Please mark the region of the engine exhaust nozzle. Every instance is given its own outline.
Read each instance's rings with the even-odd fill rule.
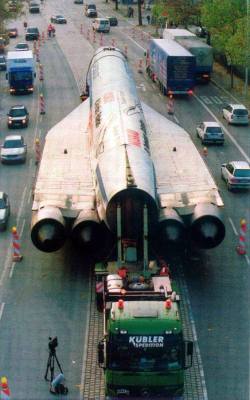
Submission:
[[[225,226],[222,220],[221,214],[219,208],[212,204],[203,203],[196,206],[193,213],[190,231],[191,238],[194,243],[199,247],[203,249],[210,249],[215,247],[220,244],[223,240],[225,236]]]
[[[175,245],[177,246],[181,244],[185,238],[186,234],[185,226],[180,216],[174,209],[169,209],[165,208],[161,210],[159,221],[159,235],[161,242],[167,243],[171,245]]]
[[[63,245],[65,241],[66,237],[65,230],[65,222],[60,210],[55,207],[46,207],[39,209],[39,211],[33,213],[31,231],[31,239],[34,245],[40,250],[44,252],[53,252],[60,249]]]

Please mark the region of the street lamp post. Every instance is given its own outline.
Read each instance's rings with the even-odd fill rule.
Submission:
[[[246,59],[245,78],[245,95],[247,98],[248,92],[248,76],[249,70],[250,54],[249,56],[250,50],[250,43],[249,45],[250,37],[250,31],[249,33],[250,27],[250,20],[249,16],[250,12],[250,5],[249,0],[246,0],[247,13],[246,30]]]

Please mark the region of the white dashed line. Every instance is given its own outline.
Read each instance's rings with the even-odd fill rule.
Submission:
[[[5,303],[1,303],[0,310],[0,320],[1,320],[3,313],[5,305]]]
[[[236,236],[238,236],[238,233],[236,227],[235,227],[233,222],[231,218],[229,216],[228,220],[229,218],[229,223],[231,224],[233,231]]]

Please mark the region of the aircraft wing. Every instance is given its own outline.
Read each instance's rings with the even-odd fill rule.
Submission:
[[[210,203],[219,206],[223,206],[222,200],[219,194],[218,189],[206,165],[187,132],[179,126],[157,112],[147,105],[143,103],[142,105],[149,129],[149,139],[151,155],[154,164],[157,184],[157,191],[161,208],[169,207],[178,209],[178,213],[183,215],[188,214],[193,210],[194,206],[200,203]]]
[[[89,140],[87,128],[89,117],[89,100],[81,104],[62,120],[57,124],[47,133],[46,140],[36,181],[34,195],[34,200],[32,210],[34,212],[42,208],[50,206],[60,208],[63,217],[76,218],[80,211],[85,210],[93,210],[95,207],[95,196],[90,161]]]

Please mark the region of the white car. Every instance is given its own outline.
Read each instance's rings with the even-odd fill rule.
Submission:
[[[245,106],[241,104],[228,104],[222,109],[223,116],[228,122],[230,124],[239,124],[248,125],[249,121],[249,113]]]
[[[16,47],[15,45],[15,50],[18,51],[25,51],[29,50],[29,45],[26,43],[17,43]]]
[[[228,190],[235,189],[246,189],[250,188],[250,165],[248,162],[244,161],[232,161],[221,165],[221,173],[222,179],[224,179],[225,180],[227,184]]]
[[[0,158],[2,163],[12,163],[19,162],[24,163],[26,160],[27,149],[27,145],[24,143],[24,139],[23,136],[19,135],[10,135],[5,137],[3,144],[1,147]]]
[[[196,129],[197,136],[201,139],[202,143],[203,144],[216,143],[220,144],[224,144],[224,133],[221,126],[216,122],[212,121],[213,122],[203,122],[198,125]]]

